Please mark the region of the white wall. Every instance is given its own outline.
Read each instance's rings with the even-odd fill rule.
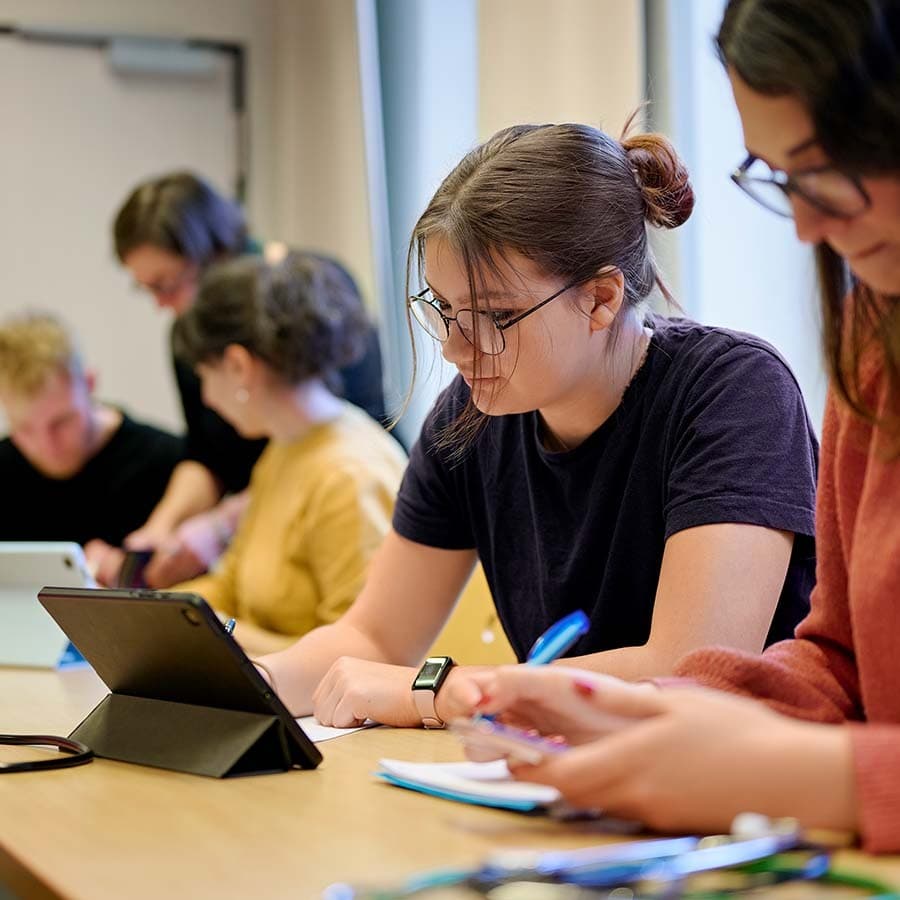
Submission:
[[[510,124],[572,121],[594,124],[616,137],[643,97],[644,82],[643,25],[643,3],[638,0],[479,0],[479,132],[481,139]]]
[[[0,66],[6,66],[0,96],[7,96],[4,139],[0,147],[0,166],[6,186],[6,214],[0,221],[0,237],[5,263],[0,281],[0,312],[6,316],[27,306],[55,310],[64,316],[77,334],[88,364],[99,371],[99,394],[140,416],[180,430],[182,420],[168,357],[169,317],[156,311],[149,296],[136,294],[113,256],[110,225],[116,209],[136,181],[185,164],[203,170],[222,189],[231,192],[236,151],[229,85],[230,64],[222,62],[213,80],[109,76],[103,53],[99,49],[45,45],[0,36]],[[244,42],[248,46],[250,123],[252,149],[249,206],[251,220],[266,231],[274,228],[274,144],[268,137],[273,128],[272,3],[266,0],[126,2],[114,0],[0,0],[0,23],[27,26],[55,26],[63,29],[194,37]]]
[[[377,307],[363,124],[362,97],[355,0],[275,0],[274,86],[272,98],[273,131],[269,139],[275,162],[275,217],[278,227],[277,236],[291,244],[332,254],[344,261],[357,279],[370,305]]]

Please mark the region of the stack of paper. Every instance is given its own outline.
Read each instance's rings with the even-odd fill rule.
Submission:
[[[560,799],[560,794],[554,787],[514,781],[503,759],[484,763],[469,762],[449,763],[414,763],[381,758],[376,776],[389,783],[435,796],[467,803],[521,811],[528,811],[552,805]]]

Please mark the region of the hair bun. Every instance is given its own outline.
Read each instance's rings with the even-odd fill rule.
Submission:
[[[654,133],[647,133],[624,138],[621,143],[629,162],[634,170],[646,204],[646,219],[656,227],[677,228],[691,216],[694,204],[694,195],[687,170],[671,144],[664,136]]]

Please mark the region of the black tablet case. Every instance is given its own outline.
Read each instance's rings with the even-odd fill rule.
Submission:
[[[111,691],[70,735],[91,747],[97,756],[215,777],[226,777],[284,771],[294,767],[315,768],[322,756],[202,598],[191,594],[139,590],[71,589],[45,587],[37,597]]]

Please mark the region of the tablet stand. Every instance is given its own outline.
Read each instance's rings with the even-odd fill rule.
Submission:
[[[276,716],[181,703],[112,693],[106,696],[69,736],[86,744],[100,757],[220,778],[287,771],[293,764],[283,725]]]

